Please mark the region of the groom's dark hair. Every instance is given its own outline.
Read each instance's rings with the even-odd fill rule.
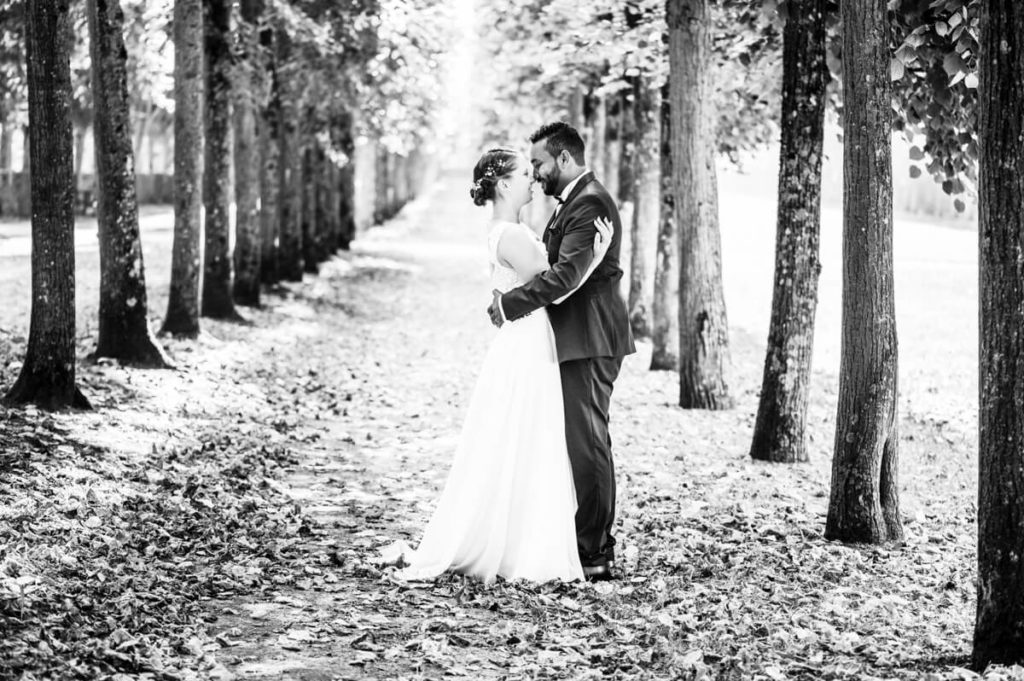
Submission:
[[[585,145],[583,139],[575,128],[565,122],[559,121],[540,126],[530,137],[529,141],[534,144],[540,141],[545,141],[545,148],[551,156],[556,157],[563,151],[567,151],[574,161],[581,166],[585,164],[584,157]]]

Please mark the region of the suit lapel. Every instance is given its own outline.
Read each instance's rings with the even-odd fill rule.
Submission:
[[[592,171],[586,171],[580,178],[567,198],[562,204],[560,210],[554,211],[547,225],[543,234],[543,241],[546,246],[548,245],[552,234],[560,228],[562,221],[574,199],[579,195],[583,188],[595,179]]]

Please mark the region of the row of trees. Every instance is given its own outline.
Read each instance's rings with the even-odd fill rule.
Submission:
[[[425,0],[298,0],[288,3],[259,0],[179,0],[144,3],[121,0],[9,0],[2,7],[5,19],[22,27],[23,43],[4,33],[4,102],[13,108],[25,86],[31,166],[33,292],[29,340],[22,372],[4,400],[12,404],[31,402],[50,408],[89,406],[75,384],[73,113],[77,102],[88,99],[95,128],[101,280],[96,356],[145,367],[169,367],[171,362],[151,332],[139,226],[133,150],[134,112],[141,106],[136,89],[153,69],[130,59],[125,40],[140,23],[173,28],[173,72],[167,79],[174,116],[175,218],[170,297],[162,332],[192,338],[200,332],[200,316],[240,321],[236,305],[258,306],[262,285],[298,280],[354,238],[356,136],[365,134],[380,141],[373,169],[360,169],[375,180],[375,220],[391,216],[415,191],[425,163],[418,149],[432,127],[440,81],[437,61],[445,46],[445,14]],[[75,92],[71,54],[87,43],[90,93]],[[80,16],[86,18],[88,42],[74,39]],[[410,95],[399,111],[389,105],[396,90]]]
[[[629,305],[634,334],[653,340],[652,369],[679,370],[679,404],[686,408],[730,408],[728,326],[722,286],[715,155],[731,155],[780,135],[780,151],[774,296],[760,399],[750,454],[755,459],[790,462],[808,459],[806,425],[817,292],[822,147],[825,116],[832,111],[844,129],[843,329],[839,397],[826,537],[839,540],[878,543],[902,538],[898,491],[897,344],[893,289],[892,222],[892,133],[899,130],[911,141],[912,176],[930,175],[952,196],[975,189],[980,175],[982,275],[981,460],[978,615],[975,639],[975,662],[1020,662],[1024,644],[1023,574],[1013,560],[1024,552],[1024,502],[1016,492],[1024,482],[1024,447],[1017,424],[1022,387],[1016,364],[1021,348],[1019,245],[1022,206],[1019,98],[1024,87],[1024,11],[1008,0],[843,0],[734,1],[680,0],[603,3],[584,17],[572,3],[519,1],[516,19],[500,12],[494,17],[493,57],[513,78],[498,89],[490,127],[515,138],[543,117],[562,114],[588,131],[590,164],[632,212]],[[521,104],[535,102],[538,82],[548,107],[538,113]]]

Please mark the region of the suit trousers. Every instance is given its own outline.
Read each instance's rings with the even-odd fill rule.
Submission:
[[[622,357],[596,357],[561,362],[560,367],[564,407],[567,445],[577,497],[576,528],[579,553],[582,565],[586,567],[603,565],[614,559],[615,540],[612,534],[615,512],[616,491],[614,467],[609,432],[609,407],[614,383],[622,364]]]

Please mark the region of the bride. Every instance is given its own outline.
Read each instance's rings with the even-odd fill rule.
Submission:
[[[447,482],[418,547],[408,558],[410,565],[398,574],[403,579],[429,579],[449,570],[491,582],[497,577],[538,581],[583,579],[574,524],[576,498],[566,445],[560,376],[554,336],[546,311],[542,308],[520,320],[502,325],[488,350],[472,395]],[[474,168],[471,195],[476,205],[494,204],[487,238],[493,288],[505,292],[528,281],[549,267],[543,244],[529,228],[518,221],[520,211],[532,198],[532,171],[524,154],[501,148],[485,152]],[[600,218],[595,223],[594,259],[577,288],[584,283],[604,256],[611,239],[612,225]]]

